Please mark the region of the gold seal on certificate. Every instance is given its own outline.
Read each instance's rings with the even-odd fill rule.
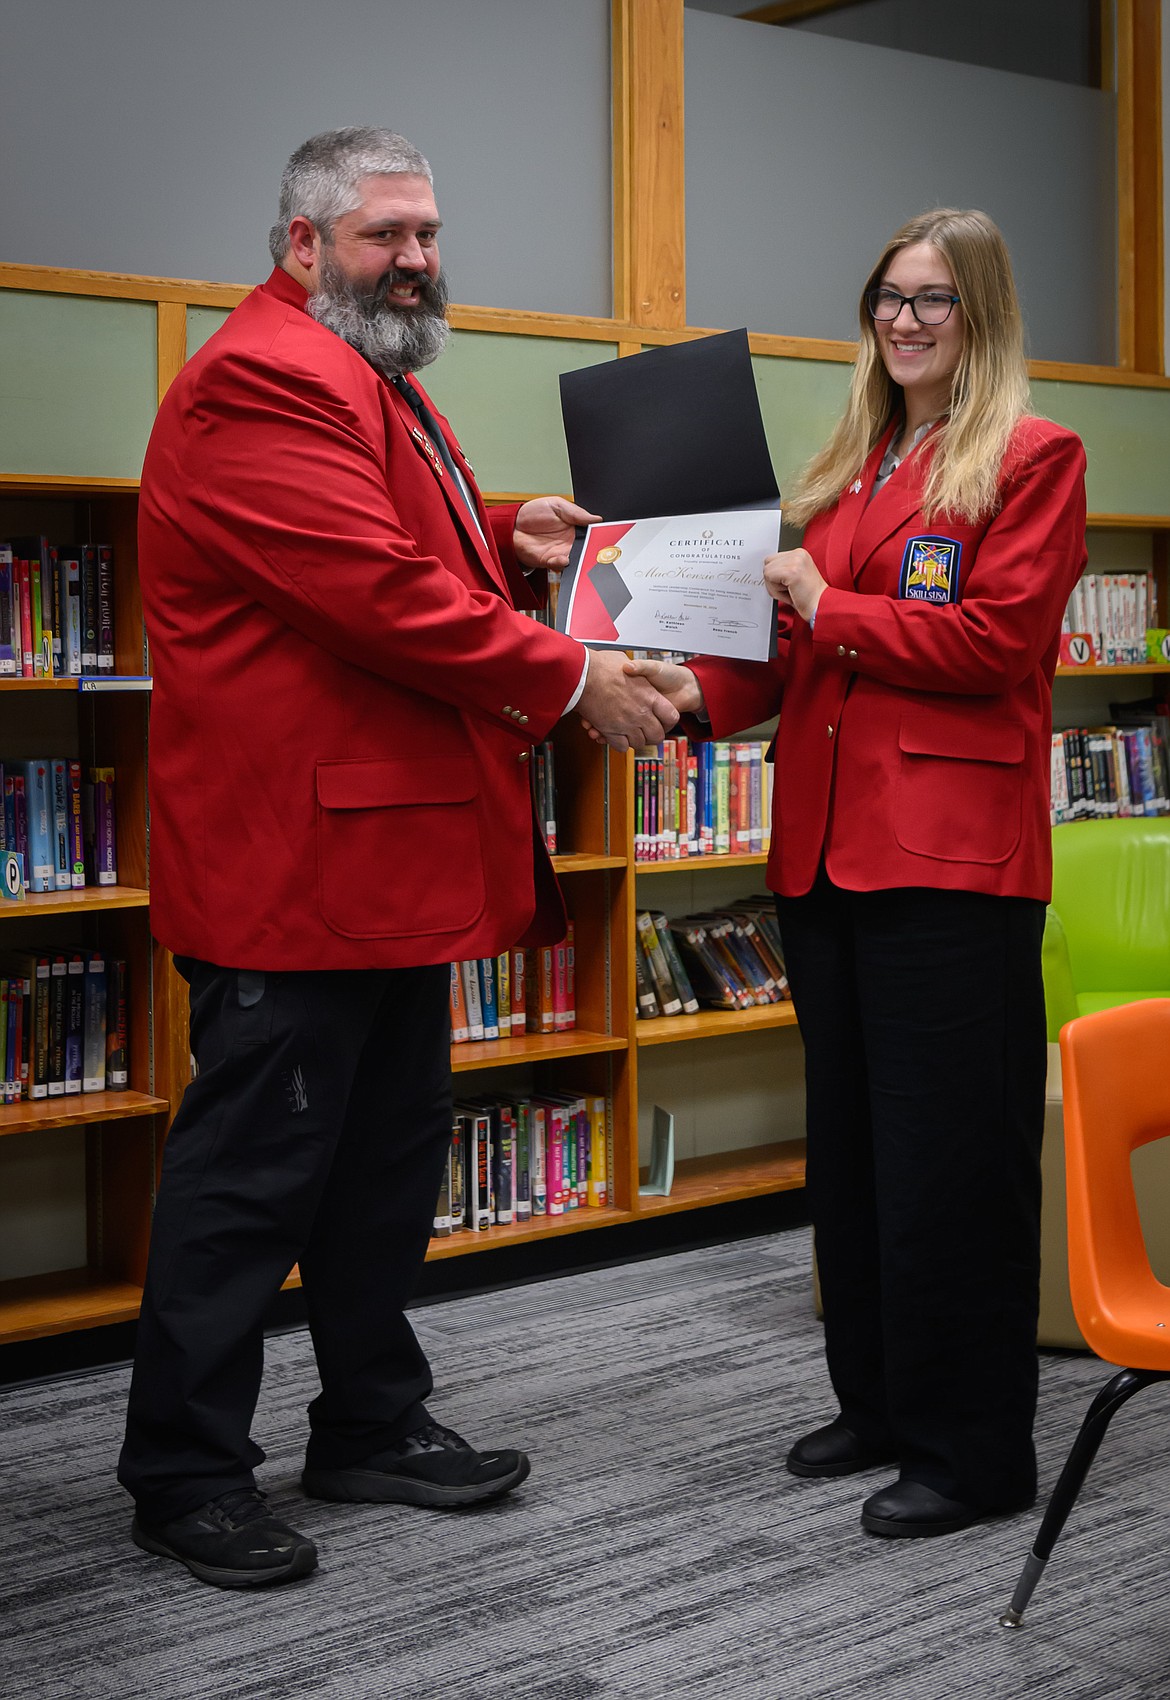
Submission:
[[[765,661],[775,652],[776,607],[763,581],[763,562],[779,546],[780,508],[769,508],[599,523],[589,527],[574,551],[559,597],[557,627],[593,646],[657,649]]]

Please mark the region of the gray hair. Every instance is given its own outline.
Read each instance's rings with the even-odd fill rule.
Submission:
[[[361,205],[360,184],[368,176],[402,174],[421,176],[433,184],[433,175],[427,160],[404,137],[390,130],[372,127],[351,127],[322,133],[309,139],[293,153],[282,174],[278,219],[269,233],[269,249],[275,263],[281,263],[289,251],[289,225],[296,216],[311,221],[326,243],[337,219]]]

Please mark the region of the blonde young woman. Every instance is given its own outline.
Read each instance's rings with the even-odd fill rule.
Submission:
[[[864,1501],[861,1525],[879,1537],[942,1535],[1033,1501],[1039,1247],[1039,1162],[1045,1083],[1045,1025],[1039,953],[1050,882],[1049,772],[1051,691],[1062,611],[1084,563],[1084,449],[1075,434],[1029,414],[1021,319],[1007,250],[996,226],[980,211],[936,210],[912,220],[889,242],[861,291],[859,354],[845,416],[805,472],[787,515],[805,528],[805,547],[768,558],[764,576],[778,604],[779,658],[772,664],[635,665],[719,738],[780,711],[770,867],[806,1058],[809,1188],[824,1306],[827,1361],[840,1411],[792,1445],[787,1466],[796,1476],[825,1477],[896,1465],[896,1478]]]

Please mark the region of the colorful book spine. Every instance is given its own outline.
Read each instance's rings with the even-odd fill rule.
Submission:
[[[532,1213],[535,1217],[549,1214],[548,1191],[547,1144],[547,1120],[544,1105],[538,1101],[529,1101]]]
[[[115,772],[112,767],[95,767],[90,769],[91,827],[91,852],[94,875],[93,883],[97,885],[115,885],[117,880],[116,821],[114,798]]]
[[[52,839],[54,863],[54,882],[57,890],[70,890],[72,885],[71,872],[70,802],[69,793],[69,765],[64,759],[55,758],[50,761],[52,796]]]
[[[64,1090],[66,1095],[81,1094],[83,1085],[84,1017],[85,975],[86,967],[84,953],[77,951],[69,954],[67,960],[64,1049]]]
[[[484,1038],[483,1018],[480,997],[480,983],[476,963],[472,960],[459,963],[462,980],[465,1006],[467,1013],[468,1033],[470,1041],[478,1041]]]
[[[608,1116],[607,1101],[604,1096],[594,1096],[588,1099],[588,1111],[590,1127],[588,1176],[587,1181],[587,1203],[593,1207],[605,1207],[608,1202]]]
[[[44,893],[56,890],[52,824],[53,813],[51,767],[47,759],[25,761],[22,766],[27,817],[28,857],[26,864],[28,888],[35,893]]]
[[[78,760],[69,760],[67,764],[68,856],[70,880],[70,887],[74,889],[83,888],[86,882],[84,833],[84,809],[82,767]]]
[[[101,674],[112,674],[114,670],[114,608],[113,553],[110,544],[100,544],[95,545],[96,565],[96,583],[97,671]]]
[[[495,975],[495,960],[491,958],[477,960],[476,967],[479,980],[482,1013],[483,1033],[484,1040],[494,1040],[499,1038],[500,1034],[497,1009]]]
[[[0,677],[14,677],[19,675],[19,637],[14,625],[15,601],[13,591],[13,552],[11,546],[0,543]]]
[[[451,1032],[451,1040],[453,1044],[467,1043],[469,1039],[466,1004],[464,996],[461,968],[459,962],[452,962],[450,966],[450,985],[449,989]]]
[[[107,960],[106,1086],[111,1090],[124,1090],[129,1084],[128,1004],[127,964],[124,959]]]
[[[510,978],[511,1008],[511,1030],[513,1035],[524,1034],[526,1023],[526,988],[527,974],[524,948],[516,947],[511,951]]]
[[[106,1058],[107,980],[105,959],[99,951],[93,951],[86,954],[83,1001],[82,1092],[87,1093],[104,1091],[106,1085]]]

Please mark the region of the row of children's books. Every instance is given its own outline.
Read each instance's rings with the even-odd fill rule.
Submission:
[[[1101,665],[1141,664],[1148,660],[1147,631],[1159,627],[1156,580],[1146,572],[1129,573],[1085,573],[1075,586],[1064,616],[1062,631],[1067,634],[1082,633],[1091,640],[1094,663]]]
[[[441,1236],[465,1229],[477,1230],[543,1216],[556,1217],[582,1209],[604,1207],[609,1200],[608,1105],[605,1097],[568,1092],[525,1096],[503,1096],[456,1103],[451,1143],[434,1218],[434,1233]]]
[[[713,911],[670,919],[662,912],[643,911],[637,914],[635,968],[638,1017],[649,1018],[696,1013],[702,1007],[739,1010],[783,1001],[790,996],[774,902],[767,894],[745,898]]]
[[[759,741],[692,743],[680,736],[638,754],[635,759],[635,861],[672,860],[687,856],[761,853],[767,849],[770,835],[772,765],[766,758],[767,745]]]
[[[114,796],[115,770],[111,767],[91,767],[86,778],[80,761],[64,758],[41,758],[0,764],[3,809],[0,815],[0,853],[16,852],[21,858],[24,889],[38,893],[117,884],[117,853]]]
[[[495,957],[461,961],[451,964],[450,998],[452,1043],[458,1044],[476,1040],[499,1040],[526,1033],[559,1033],[576,1027],[574,926],[570,920],[565,939],[553,946],[514,948]]]
[[[1142,722],[1133,724],[1134,715],[1125,715],[1123,723],[1060,731],[1053,734],[1051,765],[1051,819],[1054,824],[1085,818],[1164,815],[1170,812],[1170,722],[1165,715],[1152,713]]]
[[[66,949],[10,951],[0,955],[0,1076],[4,1104],[125,1088],[129,1082],[127,964],[123,959],[105,957],[99,950]]]
[[[0,542],[0,677],[43,678],[114,674],[114,552],[109,544],[53,544],[43,535]]]

